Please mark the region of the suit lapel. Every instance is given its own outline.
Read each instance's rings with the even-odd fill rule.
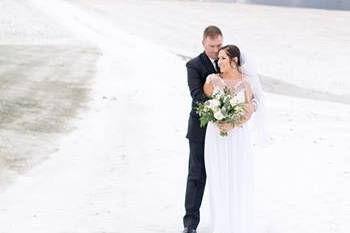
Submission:
[[[206,52],[203,52],[200,57],[203,64],[204,64],[205,68],[206,69],[208,74],[215,73],[216,73],[215,69],[212,63],[209,58],[205,53]]]

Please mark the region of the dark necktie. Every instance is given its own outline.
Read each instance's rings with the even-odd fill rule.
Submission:
[[[215,69],[218,74],[220,71],[218,64],[218,60],[216,60],[218,59],[214,60],[215,65]]]

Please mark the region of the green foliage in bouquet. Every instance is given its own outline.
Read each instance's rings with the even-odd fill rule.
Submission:
[[[228,88],[226,88],[222,91],[218,91],[213,94],[210,99],[203,103],[198,103],[196,110],[199,115],[200,125],[202,127],[206,126],[210,122],[215,122],[219,121],[233,123],[238,123],[244,119],[245,107],[244,103],[239,101],[236,96],[232,96]]]

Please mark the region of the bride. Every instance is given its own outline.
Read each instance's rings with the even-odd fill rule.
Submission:
[[[253,158],[250,137],[250,123],[252,116],[256,114],[254,104],[256,97],[254,86],[247,74],[243,73],[244,69],[241,65],[241,56],[239,48],[234,45],[228,45],[223,47],[219,50],[218,63],[220,70],[220,74],[213,74],[209,75],[203,88],[206,95],[210,96],[218,90],[222,90],[226,87],[229,88],[231,95],[235,95],[240,101],[245,103],[245,120],[234,124],[222,122],[208,124],[205,141],[205,162],[209,192],[209,196],[213,233],[253,233],[254,229],[253,216]],[[219,131],[228,133],[227,136],[221,136]],[[258,100],[260,108],[260,100]]]

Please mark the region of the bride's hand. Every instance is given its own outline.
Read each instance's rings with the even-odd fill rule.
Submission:
[[[218,127],[221,132],[227,132],[234,128],[233,124],[231,123],[224,122],[222,121],[218,121],[217,123],[216,121],[216,126]]]
[[[240,127],[250,119],[254,111],[254,104],[253,106],[252,102],[247,102],[244,107],[244,113],[243,120],[242,118],[239,122],[235,122],[234,127]]]

